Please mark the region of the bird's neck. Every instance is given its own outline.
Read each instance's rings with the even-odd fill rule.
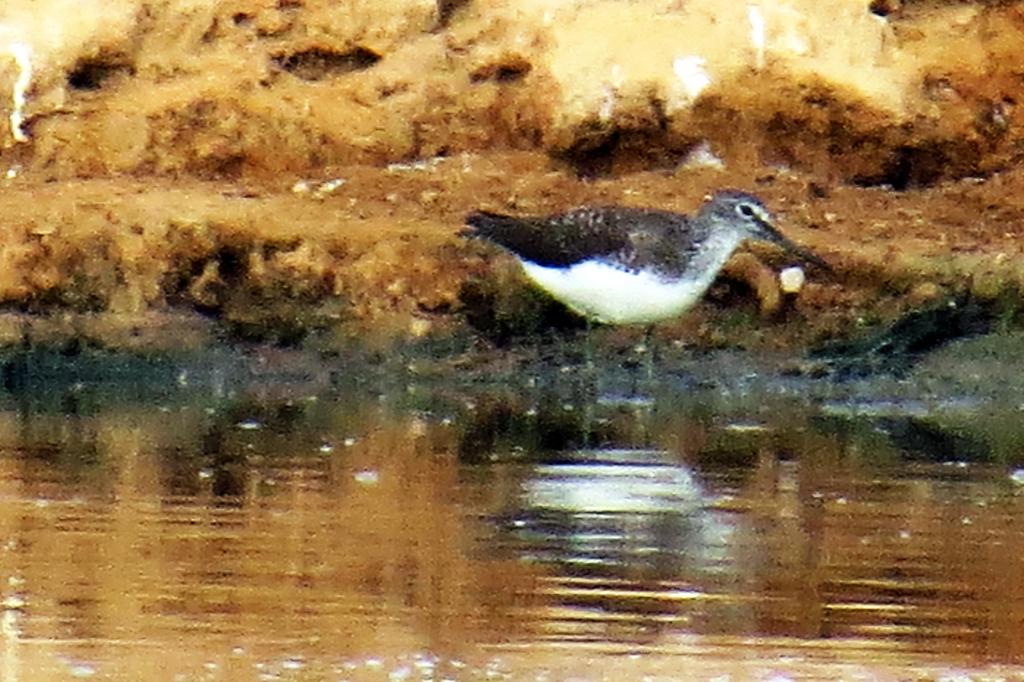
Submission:
[[[715,230],[703,241],[696,251],[690,264],[688,271],[693,280],[705,287],[710,285],[731,255],[743,240],[743,236],[732,230]]]

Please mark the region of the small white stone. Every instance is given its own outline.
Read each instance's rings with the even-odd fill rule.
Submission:
[[[78,663],[76,664],[71,664],[68,671],[71,677],[78,679],[85,679],[90,678],[96,675],[97,671],[95,667],[86,663]]]
[[[320,184],[313,193],[313,197],[317,199],[321,199],[335,191],[342,186],[347,183],[347,180],[342,178],[331,179]]]
[[[708,168],[725,169],[725,162],[714,153],[708,141],[704,140],[691,149],[686,155],[681,163],[682,167],[693,168],[698,168],[703,167]]]
[[[799,292],[803,287],[806,280],[804,270],[798,266],[792,266],[781,271],[779,275],[780,287],[783,292],[787,294],[794,294]]]
[[[355,473],[353,477],[356,482],[362,485],[370,486],[375,485],[379,482],[379,476],[378,472],[370,470],[364,470]]]

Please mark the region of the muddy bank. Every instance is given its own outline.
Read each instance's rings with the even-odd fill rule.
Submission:
[[[850,335],[963,291],[1000,304],[1003,323],[1015,323],[1022,277],[1019,254],[1024,176],[1019,167],[1021,82],[1016,49],[1024,32],[1021,9],[1001,3],[766,2],[740,11],[726,2],[513,2],[496,9],[478,2],[288,3],[143,2],[72,12],[54,1],[8,3],[0,14],[0,111],[8,123],[0,136],[0,344],[83,343],[115,348],[203,347],[225,339],[336,349],[353,341],[386,346],[411,340],[478,337],[500,346],[581,324],[527,286],[507,257],[456,236],[466,212],[479,208],[522,213],[553,211],[592,201],[692,211],[709,191],[730,186],[756,191],[781,218],[781,230],[834,265],[832,275],[813,272],[799,296],[782,296],[776,275],[782,255],[764,247],[736,256],[697,310],[658,327],[659,337],[699,346],[800,347]],[[640,333],[630,329],[601,332],[611,342],[633,343]]]
[[[824,191],[807,176],[788,172],[737,173],[718,169],[683,169],[673,173],[638,173],[612,179],[582,180],[560,171],[548,157],[533,153],[496,153],[436,159],[428,163],[382,168],[363,166],[337,167],[315,178],[281,177],[271,183],[120,178],[39,183],[28,174],[2,182],[0,210],[5,225],[0,290],[7,311],[0,320],[5,344],[76,338],[110,347],[158,347],[166,343],[200,346],[222,338],[334,346],[357,338],[384,342],[477,333],[499,344],[546,329],[579,326],[566,312],[533,291],[508,257],[457,236],[465,213],[480,206],[515,212],[541,212],[589,202],[658,206],[690,212],[707,192],[724,185],[754,188],[779,215],[783,232],[828,260],[835,273],[811,272],[806,287],[792,301],[779,296],[775,274],[784,256],[766,246],[735,257],[705,301],[687,315],[659,326],[658,335],[700,345],[793,346],[850,334],[965,289],[987,300],[1006,299],[1008,320],[1014,318],[1022,274],[1019,264],[1023,174],[1009,171],[983,183],[964,181],[909,193],[838,185]],[[639,333],[628,329],[604,332],[611,338],[636,339]]]

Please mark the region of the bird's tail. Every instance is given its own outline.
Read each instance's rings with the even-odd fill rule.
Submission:
[[[460,232],[460,236],[473,237],[492,238],[505,232],[522,220],[514,217],[486,211],[476,211],[467,215],[465,219],[466,228]]]

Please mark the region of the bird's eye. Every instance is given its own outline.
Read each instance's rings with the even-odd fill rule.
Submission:
[[[749,204],[745,203],[741,203],[736,206],[736,210],[738,214],[745,218],[753,218],[755,215],[755,209]]]

